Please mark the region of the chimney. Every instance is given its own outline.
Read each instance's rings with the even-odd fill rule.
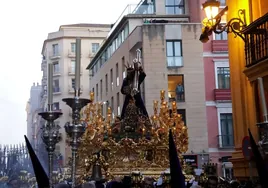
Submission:
[[[37,82],[37,86],[39,86],[39,82]]]
[[[33,86],[35,86],[35,82],[34,81]]]

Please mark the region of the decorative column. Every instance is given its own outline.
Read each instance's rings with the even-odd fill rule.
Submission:
[[[234,135],[235,147],[235,151],[232,155],[232,157],[230,160],[233,164],[234,176],[238,178],[249,177],[249,166],[242,153],[242,141],[244,137],[248,135],[248,127],[251,130],[253,135],[256,136],[257,134],[256,118],[255,99],[252,86],[243,72],[245,69],[245,65],[244,42],[241,38],[237,37],[236,38],[233,34],[229,34],[228,37],[229,61],[231,79],[230,77],[231,87],[232,101],[233,121]],[[232,18],[237,17],[237,13],[239,9],[246,9],[246,18],[250,18],[249,17],[250,9],[247,1],[235,0],[227,0],[228,10],[228,21]],[[247,23],[250,23],[248,19],[247,19]]]

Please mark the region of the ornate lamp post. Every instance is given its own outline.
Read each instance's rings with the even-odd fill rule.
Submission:
[[[49,172],[50,188],[54,187],[53,186],[52,178],[53,176],[52,172],[53,170],[53,158],[55,149],[55,145],[60,141],[60,135],[59,131],[60,127],[59,125],[56,125],[54,121],[59,118],[62,114],[61,112],[57,111],[53,111],[53,64],[48,64],[48,110],[45,112],[38,113],[42,118],[46,120],[46,124],[42,127],[42,139],[46,146],[46,149],[48,153]]]
[[[219,12],[220,7],[220,3],[216,0],[208,0],[202,5],[207,17],[203,20],[204,29],[203,27],[202,32],[202,33],[199,40],[203,43],[204,43],[208,42],[209,38],[210,35],[214,32],[215,34],[219,34],[223,32],[232,33],[234,33],[236,37],[237,36],[238,36],[244,40],[246,40],[245,39],[242,33],[242,30],[247,26],[245,16],[245,10],[243,9],[239,9],[238,12],[238,17],[236,18],[232,18],[226,23],[221,23],[222,19],[222,17],[226,14],[228,10],[228,5]]]
[[[74,89],[75,91],[74,98],[68,98],[62,99],[72,110],[72,122],[67,122],[65,125],[65,130],[68,135],[71,139],[70,143],[72,152],[72,170],[71,174],[72,178],[72,188],[74,188],[76,183],[76,161],[77,153],[80,141],[80,140],[86,129],[87,124],[85,122],[81,121],[80,113],[81,109],[89,103],[92,102],[88,99],[86,99],[80,98],[80,74],[81,52],[81,39],[76,39],[76,55],[75,76],[75,85]]]

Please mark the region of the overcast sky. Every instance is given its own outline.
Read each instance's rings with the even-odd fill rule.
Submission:
[[[41,82],[41,50],[43,42],[46,38],[48,33],[57,31],[60,25],[66,24],[85,23],[105,23],[110,24],[115,22],[128,4],[136,4],[141,0],[74,0],[0,0],[0,19],[1,23],[0,32],[0,61],[1,65],[0,72],[0,144],[15,144],[23,141],[23,135],[26,134],[26,104],[30,94],[30,88],[34,82]]]

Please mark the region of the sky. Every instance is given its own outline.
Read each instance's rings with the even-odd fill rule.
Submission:
[[[102,23],[111,24],[115,22],[128,4],[136,4],[141,0],[74,0],[4,0],[0,2],[0,20],[1,24],[0,31],[0,61],[1,65],[0,72],[0,144],[18,144],[24,141],[23,135],[26,134],[27,127],[26,116],[26,105],[30,95],[30,89],[34,82],[41,82],[42,73],[41,70],[41,50],[43,42],[47,37],[48,33],[58,31],[60,25],[80,23]]]

